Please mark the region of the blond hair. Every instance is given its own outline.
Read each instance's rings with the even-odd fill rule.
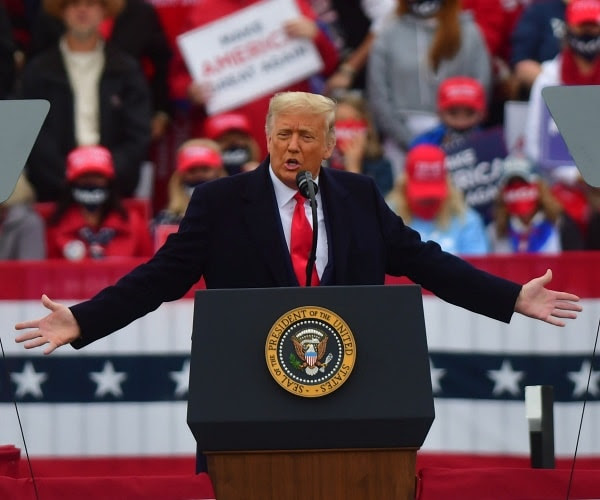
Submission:
[[[326,139],[329,144],[335,143],[335,112],[336,104],[334,100],[322,95],[305,92],[291,91],[277,93],[271,98],[266,119],[265,129],[267,136],[270,136],[273,126],[274,118],[280,114],[291,112],[306,112],[318,115],[323,115],[326,126]]]
[[[169,199],[168,204],[165,210],[170,214],[177,216],[183,216],[190,201],[190,197],[184,188],[181,172],[177,170],[170,177],[168,185],[168,195]],[[181,144],[178,149],[178,153],[187,148],[200,146],[212,149],[221,155],[221,148],[218,143],[212,140],[204,138],[194,138],[186,141]]]
[[[467,206],[462,192],[452,183],[451,178],[447,175],[446,180],[448,188],[448,195],[443,201],[439,212],[435,218],[435,226],[444,230],[448,228],[453,218],[464,218],[467,211]],[[386,198],[387,202],[396,214],[400,216],[406,224],[410,224],[412,220],[412,214],[410,210],[406,196],[406,191],[407,177],[405,173],[398,177],[393,189]]]

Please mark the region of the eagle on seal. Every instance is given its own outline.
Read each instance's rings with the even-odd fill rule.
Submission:
[[[328,337],[325,333],[322,338],[318,343],[308,342],[304,345],[298,340],[296,336],[291,337],[297,355],[303,363],[299,368],[302,369],[308,366],[315,366],[319,367],[323,366],[321,360],[325,354]]]

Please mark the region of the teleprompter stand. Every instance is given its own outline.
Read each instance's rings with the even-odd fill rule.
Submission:
[[[415,497],[415,459],[434,419],[434,411],[420,286],[408,285],[224,290],[203,290],[196,293],[188,410],[188,424],[207,462],[218,500],[313,499],[407,499]],[[356,355],[353,371],[339,388],[321,397],[301,397],[281,387],[270,373],[265,356],[266,340],[275,323],[288,312],[303,307],[320,307],[333,312],[345,321],[354,336]]]

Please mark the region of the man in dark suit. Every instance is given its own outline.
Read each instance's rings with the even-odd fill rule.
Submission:
[[[266,126],[269,155],[255,171],[217,180],[196,188],[178,233],[171,235],[155,256],[91,299],[68,308],[43,296],[42,303],[52,312],[44,318],[16,324],[18,330],[27,330],[15,339],[30,348],[48,344],[44,352],[49,353],[66,342],[80,348],[119,329],[156,308],[163,302],[178,299],[203,275],[208,288],[243,288],[299,286],[289,253],[298,171],[309,171],[318,184],[318,236],[316,268],[321,285],[362,285],[383,284],[385,274],[407,276],[446,301],[508,323],[514,311],[563,327],[563,318],[574,318],[581,309],[576,295],[548,290],[544,286],[552,279],[550,271],[522,286],[479,270],[457,257],[442,251],[435,242],[425,242],[387,207],[372,179],[358,174],[321,168],[321,162],[331,155],[335,142],[334,122],[335,102],[323,96],[300,92],[284,92],[271,99]]]
[[[29,61],[22,72],[19,97],[26,99],[46,99],[52,104],[27,162],[26,175],[33,186],[38,201],[57,201],[65,184],[66,157],[75,147],[85,145],[101,145],[109,149],[113,157],[116,177],[115,184],[123,197],[132,196],[139,181],[141,165],[147,157],[150,142],[151,102],[148,84],[137,61],[118,47],[105,44],[101,30],[102,20],[116,15],[120,9],[119,0],[45,0],[42,5],[48,13],[62,20],[66,30],[61,39]]]

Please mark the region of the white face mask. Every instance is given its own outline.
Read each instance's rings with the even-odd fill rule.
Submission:
[[[408,5],[410,12],[414,15],[421,18],[427,18],[435,16],[441,8],[443,0],[411,0]]]
[[[600,54],[600,36],[598,36],[587,34],[578,35],[568,32],[567,35],[567,42],[574,52],[588,61],[591,62]]]
[[[73,187],[72,192],[73,199],[87,209],[93,211],[97,209],[105,203],[109,196],[109,191],[107,188],[95,187]]]

